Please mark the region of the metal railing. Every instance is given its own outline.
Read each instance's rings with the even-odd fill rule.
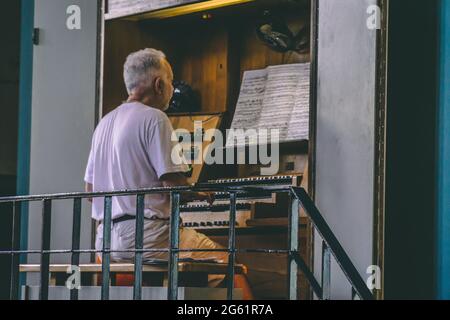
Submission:
[[[70,253],[72,266],[79,266],[81,253],[102,253],[102,271],[101,300],[108,300],[110,291],[110,265],[112,252],[134,252],[134,278],[133,299],[138,300],[142,299],[142,288],[143,256],[144,252],[165,252],[169,254],[168,263],[168,299],[174,300],[178,299],[178,271],[179,253],[192,251],[213,252],[228,252],[227,285],[227,299],[233,299],[235,262],[237,253],[267,253],[288,254],[288,299],[297,300],[297,276],[298,269],[303,273],[315,295],[320,299],[330,299],[331,257],[333,255],[351,285],[352,292],[362,299],[373,299],[373,296],[343,248],[310,198],[302,188],[292,187],[257,186],[253,185],[241,186],[220,185],[211,183],[206,183],[193,186],[165,187],[107,192],[50,194],[46,195],[21,196],[0,198],[0,203],[13,203],[13,229],[11,250],[0,251],[0,254],[11,255],[11,276],[10,299],[19,299],[20,285],[19,277],[20,255],[41,254],[39,299],[47,301],[49,294],[50,254]],[[288,218],[288,250],[258,249],[236,249],[236,214],[237,198],[244,197],[249,194],[253,196],[259,193],[266,194],[269,193],[286,193],[290,195],[291,203]],[[228,194],[230,201],[230,217],[228,249],[179,249],[180,194],[188,192],[217,192]],[[170,246],[166,249],[144,249],[143,243],[144,223],[144,195],[170,193]],[[128,250],[111,250],[112,196],[137,196],[136,217],[135,248]],[[103,250],[87,249],[80,249],[81,210],[82,198],[104,197],[103,242]],[[299,253],[299,213],[300,205],[304,210],[323,241],[322,256],[322,275],[320,284]],[[52,200],[73,199],[73,209],[72,248],[68,250],[50,250],[52,207]],[[42,201],[42,237],[41,250],[20,250],[21,205],[28,202]],[[78,289],[72,289],[70,295],[71,300],[78,300]]]

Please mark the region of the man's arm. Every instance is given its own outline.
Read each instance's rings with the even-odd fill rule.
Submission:
[[[185,176],[181,173],[169,173],[162,175],[160,179],[162,182],[164,187],[169,187],[184,186],[188,186],[189,184]]]

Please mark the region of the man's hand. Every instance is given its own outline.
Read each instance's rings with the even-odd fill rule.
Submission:
[[[89,183],[86,182],[85,185],[85,192],[90,193],[94,192],[93,191],[93,185]],[[87,198],[87,202],[88,201],[92,203],[92,198]]]
[[[162,176],[160,180],[162,181],[164,187],[186,186],[190,185],[189,184],[186,177],[181,173],[169,173]],[[196,193],[192,192],[186,192],[182,194],[182,202],[188,202],[198,200],[208,201],[209,204],[212,204],[214,200],[212,193],[200,192]]]

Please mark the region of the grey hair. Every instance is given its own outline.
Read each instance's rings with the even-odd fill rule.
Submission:
[[[137,88],[141,85],[146,85],[147,82],[151,80],[149,77],[149,72],[153,72],[158,70],[161,68],[162,62],[166,57],[163,52],[155,49],[147,48],[142,50],[132,53],[128,56],[124,65],[124,80],[125,84],[128,94],[132,94],[133,90]]]

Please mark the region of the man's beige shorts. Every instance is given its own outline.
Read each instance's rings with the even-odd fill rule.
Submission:
[[[169,245],[169,230],[170,222],[165,220],[144,220],[144,238],[143,245],[144,249],[167,249]],[[135,220],[128,220],[113,225],[111,232],[111,250],[125,250],[134,249],[135,241]],[[223,249],[225,248],[210,239],[206,236],[192,229],[180,228],[180,249]],[[228,254],[225,252],[180,252],[179,258],[204,259],[213,259],[221,263],[228,263]],[[119,262],[133,262],[134,256],[134,252],[112,252],[111,257],[112,261]],[[156,259],[161,260],[168,260],[168,252],[144,252],[143,257],[144,263],[148,260]],[[100,224],[97,229],[96,246],[96,250],[101,250],[103,245],[103,224]],[[224,278],[224,276],[209,276],[210,283],[216,282]]]

